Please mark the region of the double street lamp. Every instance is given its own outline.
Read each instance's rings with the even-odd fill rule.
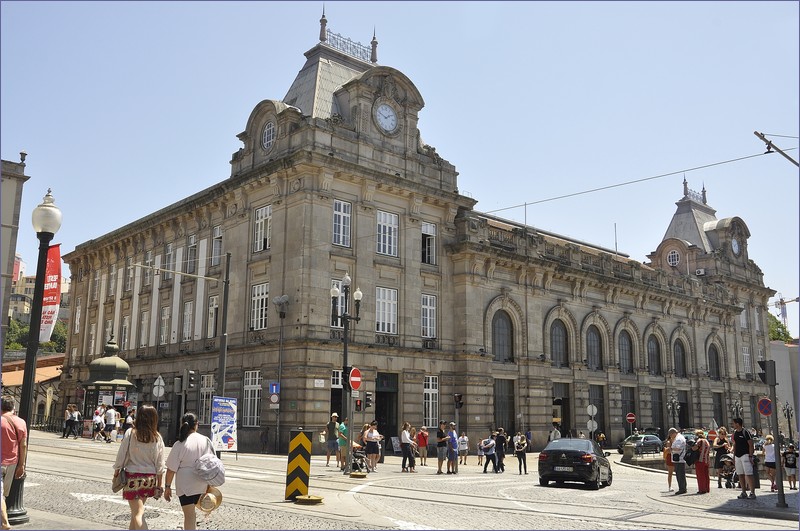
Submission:
[[[789,442],[793,444],[793,436],[792,419],[794,412],[793,408],[787,400],[782,407],[783,414],[787,420],[787,422],[789,433]]]
[[[669,413],[671,417],[672,423],[672,427],[676,427],[676,416],[679,414],[681,407],[680,403],[674,393],[667,400],[666,406]]]
[[[743,406],[741,404],[739,400],[734,400],[731,405],[730,409],[733,416],[733,418],[741,418],[743,410]]]
[[[344,474],[350,474],[352,467],[352,440],[354,423],[352,419],[353,415],[348,405],[352,405],[348,395],[351,393],[349,378],[350,370],[348,363],[348,352],[350,321],[359,322],[360,304],[363,297],[362,291],[358,287],[352,295],[355,302],[355,315],[351,316],[348,311],[350,292],[351,279],[347,272],[341,281],[342,292],[334,285],[330,291],[332,306],[332,324],[341,319],[343,326],[343,349],[342,392],[342,405],[343,415],[351,421],[348,430],[347,464]],[[340,302],[342,313],[339,313]],[[339,298],[343,293],[343,301]]]
[[[42,202],[32,212],[32,223],[40,243],[38,257],[25,362],[22,388],[18,414],[28,425],[30,420],[37,360],[37,353],[39,348],[47,257],[50,243],[61,226],[62,220],[62,213],[56,205],[49,189]],[[22,478],[14,479],[7,501],[9,522],[14,525],[27,523],[30,519],[24,507],[24,474]]]

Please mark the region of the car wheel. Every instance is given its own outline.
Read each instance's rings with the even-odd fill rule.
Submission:
[[[608,473],[608,477],[607,481],[603,482],[603,486],[611,486],[613,479],[613,475],[611,470],[609,469]]]
[[[588,482],[588,485],[591,490],[599,490],[601,487],[602,481],[601,483],[601,478],[599,468],[596,473],[595,479],[592,481]]]
[[[548,486],[549,482],[548,480],[543,478],[539,478],[539,482],[540,486]]]

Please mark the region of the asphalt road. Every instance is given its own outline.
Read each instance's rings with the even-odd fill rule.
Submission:
[[[482,474],[475,456],[454,475],[436,475],[435,460],[415,474],[400,473],[400,459],[392,456],[365,479],[348,478],[325,464],[325,456],[313,456],[309,493],[324,498],[319,505],[298,505],[284,500],[286,457],[248,454],[223,456],[227,471],[222,507],[199,522],[200,529],[664,529],[797,529],[797,491],[786,491],[790,510],[775,510],[775,495],[761,489],[758,500],[737,500],[733,490],[712,488],[711,494],[675,496],[667,491],[665,474],[614,463],[614,480],[612,485],[595,492],[581,485],[539,487],[535,454],[528,454],[529,475],[518,475],[515,457],[508,460],[505,474]],[[110,490],[112,466],[118,445],[84,440],[61,440],[57,434],[33,432],[24,500],[31,513],[31,521],[18,529],[126,529],[128,520],[128,503]],[[178,529],[183,519],[177,501],[149,500],[145,516],[151,529]],[[689,493],[696,491],[694,478],[689,478]],[[617,462],[620,456],[613,452],[612,457]]]

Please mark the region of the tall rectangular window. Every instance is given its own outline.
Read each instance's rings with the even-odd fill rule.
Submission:
[[[208,302],[208,311],[207,334],[207,338],[212,338],[217,336],[217,321],[219,302],[218,296],[214,295],[209,297]]]
[[[197,235],[190,235],[188,239],[187,256],[186,273],[195,274],[197,270]]]
[[[664,414],[663,391],[662,389],[656,389],[650,388],[651,400],[651,404],[652,426],[662,428],[660,433],[665,434],[667,433],[665,424],[664,423]]]
[[[211,414],[212,400],[215,390],[215,379],[213,374],[201,375],[200,394],[200,405],[198,413],[198,423],[208,425],[211,421]]]
[[[242,427],[257,427],[260,423],[260,414],[262,387],[262,378],[260,370],[244,371],[243,400],[243,410]]]
[[[342,369],[336,370],[332,370],[331,377],[331,388],[336,388],[340,389],[343,387],[342,380]]]
[[[757,333],[762,331],[762,320],[763,316],[761,307],[756,307],[755,310],[755,329]]]
[[[76,305],[74,321],[74,328],[73,330],[75,334],[79,334],[80,330],[81,312],[82,298],[77,296],[76,301]]]
[[[170,243],[165,245],[165,257],[164,264],[162,269],[164,269],[162,278],[164,281],[171,280],[173,274],[172,272],[174,268],[174,254],[173,245],[174,244]]]
[[[251,309],[250,330],[256,330],[266,329],[267,325],[267,319],[269,283],[263,283],[252,286],[251,295]]]
[[[120,337],[120,349],[124,351],[128,349],[129,336],[130,322],[130,316],[128,315],[123,316]]]
[[[429,375],[425,375],[424,379],[423,398],[423,421],[425,426],[438,426],[439,412],[439,385],[438,376]]]
[[[421,253],[422,263],[434,265],[436,264],[436,225],[431,223],[422,223],[422,255]]]
[[[133,258],[129,256],[126,260],[125,270],[124,291],[131,291],[133,285],[134,275]]]
[[[105,335],[104,339],[106,343],[107,342],[111,339],[113,332],[113,320],[108,318],[105,322]]]
[[[153,263],[153,256],[152,251],[147,251],[145,254],[143,280],[143,285],[147,286],[151,285],[152,281],[153,269],[152,271]]]
[[[332,279],[331,284],[331,288],[337,288],[339,291],[339,295],[338,299],[334,301],[332,299],[332,305],[335,305],[336,315],[335,319],[331,314],[331,328],[343,328],[343,321],[341,318],[342,313],[344,313],[345,305],[345,297],[344,292],[341,281],[342,280]]]
[[[376,332],[380,333],[393,334],[397,334],[397,317],[398,291],[395,289],[376,287]]]
[[[629,413],[636,413],[635,394],[635,387],[621,387],[621,399],[622,415],[625,416]]]
[[[115,295],[116,287],[116,277],[117,269],[116,264],[111,264],[109,268],[109,272],[107,292],[107,297],[112,297]]]
[[[352,211],[352,207],[351,203],[338,200],[334,200],[333,227],[333,244],[346,247],[350,247],[351,215]]]
[[[390,213],[381,211],[377,211],[377,231],[376,253],[391,256],[398,256],[398,243],[399,219],[397,214]]]
[[[717,423],[718,425],[723,426],[725,425],[724,417],[723,416],[724,412],[723,403],[723,393],[712,393],[712,402],[713,418]]]
[[[183,309],[182,334],[182,341],[192,341],[193,301],[185,301]]]
[[[95,356],[96,332],[96,328],[95,323],[90,323],[89,340],[89,348],[88,348],[90,356]]]
[[[742,364],[745,374],[751,374],[753,373],[751,357],[750,352],[750,346],[742,346]]]
[[[148,343],[149,311],[142,311],[140,315],[139,338],[139,348],[146,347]]]
[[[748,309],[749,308],[745,307],[740,314],[740,328],[743,329],[748,329],[749,327],[749,320]]]
[[[595,420],[597,422],[599,431],[605,433],[609,431],[605,419],[605,390],[604,386],[598,385],[589,385],[589,403],[596,406],[597,410]]]
[[[421,299],[421,322],[422,326],[421,335],[425,338],[434,338],[437,336],[436,331],[436,296],[422,294]]]
[[[98,300],[100,291],[100,273],[99,269],[95,269],[93,277],[92,296],[92,300]]]
[[[168,343],[170,330],[169,326],[170,322],[170,308],[167,306],[161,307],[160,322],[159,345],[165,345]]]
[[[271,204],[254,210],[254,236],[253,251],[256,252],[262,251],[270,248],[271,228]]]
[[[218,225],[213,227],[212,234],[212,247],[211,266],[216,266],[220,265],[222,253],[223,253],[222,226]]]

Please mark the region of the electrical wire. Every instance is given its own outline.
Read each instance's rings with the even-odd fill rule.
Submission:
[[[765,136],[776,137],[785,138],[796,139],[800,138],[800,137],[795,136],[783,135],[773,134],[761,133]]]
[[[684,173],[713,167],[762,156],[769,154],[767,153],[758,153],[758,154],[741,157],[694,167],[634,180],[567,194],[561,195],[539,200],[493,210],[484,213],[494,213],[521,207],[543,203],[577,196],[643,182]],[[791,148],[783,151],[788,151],[797,148]]]

